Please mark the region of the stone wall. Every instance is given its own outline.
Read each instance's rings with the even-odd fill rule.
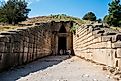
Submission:
[[[0,32],[0,71],[3,71],[5,69],[9,69],[7,68],[14,67],[20,65],[25,64],[37,59],[51,54],[51,38],[52,34],[50,29],[49,28],[51,24],[49,23],[43,23],[39,24],[39,26],[27,27],[21,28],[11,31],[4,32]]]
[[[80,56],[78,57],[83,57],[83,58],[91,60],[96,62],[102,64],[112,67],[117,67],[121,69],[121,36],[120,32],[107,27],[103,26],[103,24],[84,24],[86,25],[82,25],[76,30],[76,34],[73,35],[73,43],[75,55]]]
[[[71,22],[50,22],[46,23],[37,23],[29,27],[20,28],[10,31],[4,32],[0,32],[0,71],[2,71],[9,68],[28,63],[35,60],[45,56],[47,56],[55,52],[56,51],[58,51],[58,43],[56,39],[59,34],[58,33],[62,25],[64,25],[67,31],[70,31],[71,25],[72,27]],[[72,36],[71,32],[67,32],[67,34],[71,34],[66,38],[70,37],[69,38],[67,42],[68,47],[73,49],[76,56],[82,57],[86,59],[92,60],[98,63],[106,65],[112,67],[117,67],[121,69],[121,35],[120,31],[114,30],[103,25],[104,24],[84,24],[78,27],[75,34]],[[73,41],[73,46],[72,44]],[[69,42],[70,40],[70,44]]]

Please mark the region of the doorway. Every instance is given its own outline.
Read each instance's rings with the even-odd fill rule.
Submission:
[[[63,54],[66,54],[67,43],[66,40],[67,42],[66,37],[59,37],[58,44],[58,54],[60,54],[60,50],[64,51],[63,52]]]

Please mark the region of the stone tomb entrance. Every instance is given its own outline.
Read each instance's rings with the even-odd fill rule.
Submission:
[[[62,49],[62,50],[66,50],[67,48],[67,42],[66,37],[59,37],[58,44],[58,51]]]
[[[71,49],[69,50],[73,51],[73,35],[70,31],[70,29],[72,26],[72,22],[60,21],[62,22],[54,22],[52,23],[53,31],[52,30],[53,34],[53,37],[52,42],[53,40],[52,46],[53,44],[52,48],[53,50],[53,54],[57,55],[58,54],[59,55],[60,54],[60,50],[62,50],[64,55],[65,53],[66,55],[66,50]]]
[[[58,52],[60,55],[60,50],[64,51],[63,52],[63,54],[66,54],[67,46],[67,32],[64,26],[65,25],[62,25],[59,31],[58,42]]]

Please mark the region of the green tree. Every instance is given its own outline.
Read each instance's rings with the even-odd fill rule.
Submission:
[[[108,24],[111,25],[111,16],[110,15],[106,15],[103,19],[103,22]]]
[[[92,12],[88,12],[87,15],[86,13],[82,19],[85,20],[96,21],[96,17],[94,13]]]
[[[120,0],[114,0],[110,3],[109,4],[109,8],[108,13],[110,14],[104,17],[104,22],[105,22],[110,25],[115,26],[121,26],[121,21],[120,23],[121,19],[121,9]]]
[[[26,20],[27,17],[28,19],[28,14],[30,10],[30,9],[27,8],[27,2],[24,0],[8,0],[7,2],[3,3],[0,7],[0,20],[1,22],[5,22],[11,24],[17,24],[19,22]]]
[[[100,18],[96,20],[100,23],[102,22],[102,19]]]

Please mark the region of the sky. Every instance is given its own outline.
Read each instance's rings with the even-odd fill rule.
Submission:
[[[108,3],[109,3],[113,0],[27,0],[28,4],[28,8],[32,9],[31,10],[29,14],[29,17],[44,16],[52,14],[65,14],[76,17],[82,18],[86,13],[92,11],[90,12],[94,12],[98,19],[99,18],[103,18],[107,13],[108,15]],[[8,0],[4,0],[6,1]]]

